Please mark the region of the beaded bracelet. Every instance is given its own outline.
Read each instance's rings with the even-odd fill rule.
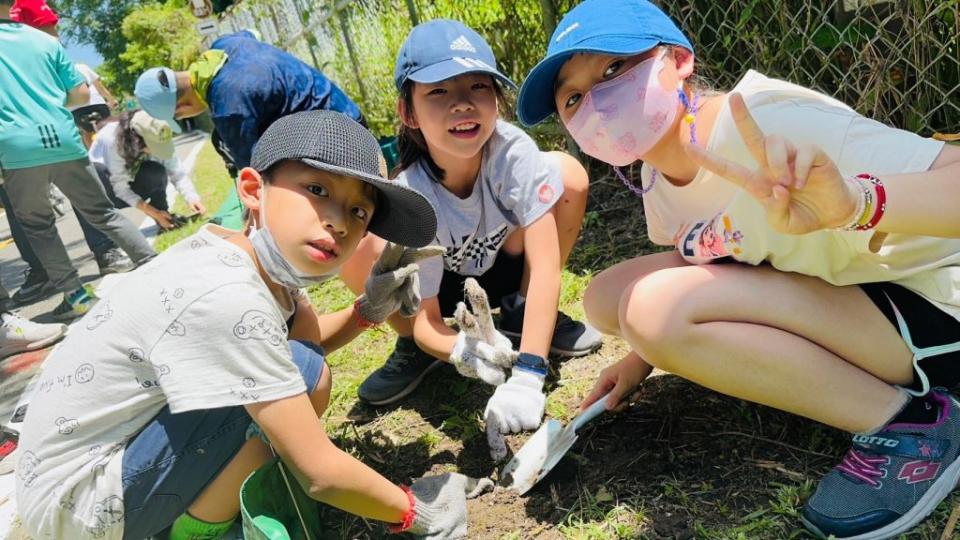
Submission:
[[[873,187],[876,194],[876,202],[872,217],[864,224],[859,225],[855,230],[862,231],[870,230],[876,228],[885,213],[886,205],[886,195],[885,188],[881,180],[875,176],[867,173],[862,173],[856,176],[860,180],[864,180],[870,183]]]
[[[860,222],[866,212],[866,202],[868,195],[866,187],[860,181],[855,178],[847,178],[846,181],[856,185],[860,192],[857,198],[855,210],[852,214],[853,218],[843,225],[836,228],[836,230],[853,230]]]
[[[353,311],[357,321],[358,328],[367,329],[375,326],[379,323],[367,320],[361,313],[360,308],[360,303],[361,299],[359,296],[355,301],[353,307]]]
[[[856,222],[850,225],[852,230],[859,230],[855,227],[862,226],[867,221],[872,214],[873,208],[873,193],[868,186],[857,177],[854,177],[853,181],[857,182],[861,189],[863,194],[863,208]]]
[[[847,180],[856,183],[861,190],[862,195],[858,200],[854,218],[844,226],[838,228],[838,230],[851,231],[865,231],[875,228],[885,213],[886,193],[882,182],[876,177],[865,172]]]
[[[415,509],[415,498],[410,488],[405,485],[398,486],[404,491],[407,496],[409,503],[409,508],[404,515],[402,521],[398,524],[389,524],[388,528],[390,532],[395,534],[403,532],[409,529],[412,525],[416,516]]]

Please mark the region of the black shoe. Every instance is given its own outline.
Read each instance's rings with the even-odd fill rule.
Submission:
[[[101,254],[95,256],[99,269],[100,276],[114,273],[123,273],[134,269],[136,266],[123,251],[118,248],[112,248]]]
[[[555,357],[570,358],[585,356],[599,349],[602,344],[602,335],[589,324],[574,320],[564,313],[558,311],[556,323],[550,346],[550,354]],[[518,345],[522,331],[525,311],[525,300],[521,300],[516,292],[501,299],[501,314],[499,330]]]
[[[442,362],[423,351],[418,347],[412,337],[398,337],[394,350],[388,358],[384,365],[368,376],[358,388],[358,398],[372,405],[378,406],[392,403],[410,394],[431,371],[441,366]]]
[[[57,292],[51,288],[48,277],[45,272],[35,270],[31,268],[26,271],[26,278],[24,283],[21,287],[11,298],[13,304],[19,306],[33,303]]]

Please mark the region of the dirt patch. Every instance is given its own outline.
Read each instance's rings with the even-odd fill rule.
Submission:
[[[796,511],[814,483],[835,461],[847,444],[847,436],[781,412],[728,398],[669,375],[658,375],[645,382],[636,402],[621,414],[602,416],[586,427],[570,452],[542,482],[523,497],[501,487],[470,502],[470,538],[506,538],[617,537],[676,538],[711,537],[711,530],[737,529],[748,516],[763,518],[750,538],[784,538],[800,532]],[[337,440],[342,449],[355,453],[396,482],[407,482],[420,476],[455,470],[473,476],[496,476],[501,465],[492,462],[480,424],[472,428],[466,420],[479,419],[491,389],[471,382],[458,389],[462,377],[443,369],[401,405],[405,416],[357,406],[351,412],[353,422]],[[610,351],[564,364],[558,382],[592,378],[626,348],[612,342]],[[387,535],[379,526],[326,509],[325,519],[341,538],[379,538]],[[776,508],[770,505],[784,487],[796,499]],[[530,433],[508,437],[509,449],[517,452]],[[574,413],[581,394],[569,396],[562,405]],[[596,527],[596,535],[576,533],[587,524]],[[431,443],[430,433],[441,434]],[[559,394],[555,386],[551,400]]]

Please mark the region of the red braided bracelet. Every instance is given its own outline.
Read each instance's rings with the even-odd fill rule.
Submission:
[[[866,180],[875,188],[876,198],[873,216],[864,224],[856,226],[854,230],[863,231],[874,229],[882,218],[885,213],[885,209],[886,197],[885,188],[881,180],[875,176],[867,173],[862,173],[857,175],[857,179]]]
[[[415,509],[415,498],[410,488],[405,485],[400,485],[400,487],[407,495],[409,502],[409,508],[404,515],[403,520],[398,524],[392,524],[388,525],[389,531],[394,534],[403,532],[407,530],[411,527],[416,516]]]
[[[353,311],[355,316],[357,320],[357,324],[359,328],[366,329],[376,326],[378,323],[370,321],[363,317],[360,311],[360,296],[354,301]]]

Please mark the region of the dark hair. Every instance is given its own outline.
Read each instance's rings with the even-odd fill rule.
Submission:
[[[428,147],[421,130],[412,128],[401,122],[398,132],[397,140],[399,153],[399,163],[398,168],[402,171],[421,160],[425,162],[434,180],[440,182],[444,179],[445,171],[438,166],[430,155]],[[403,85],[400,92],[400,98],[404,103],[407,115],[413,114],[413,89],[414,81],[408,79]],[[505,96],[500,82],[495,78],[491,76],[492,84],[498,100],[498,108],[505,105]]]
[[[147,151],[147,147],[144,140],[131,126],[132,117],[138,110],[122,112],[119,116],[116,141],[116,144],[119,154],[124,161],[125,168],[134,174],[145,158]]]

